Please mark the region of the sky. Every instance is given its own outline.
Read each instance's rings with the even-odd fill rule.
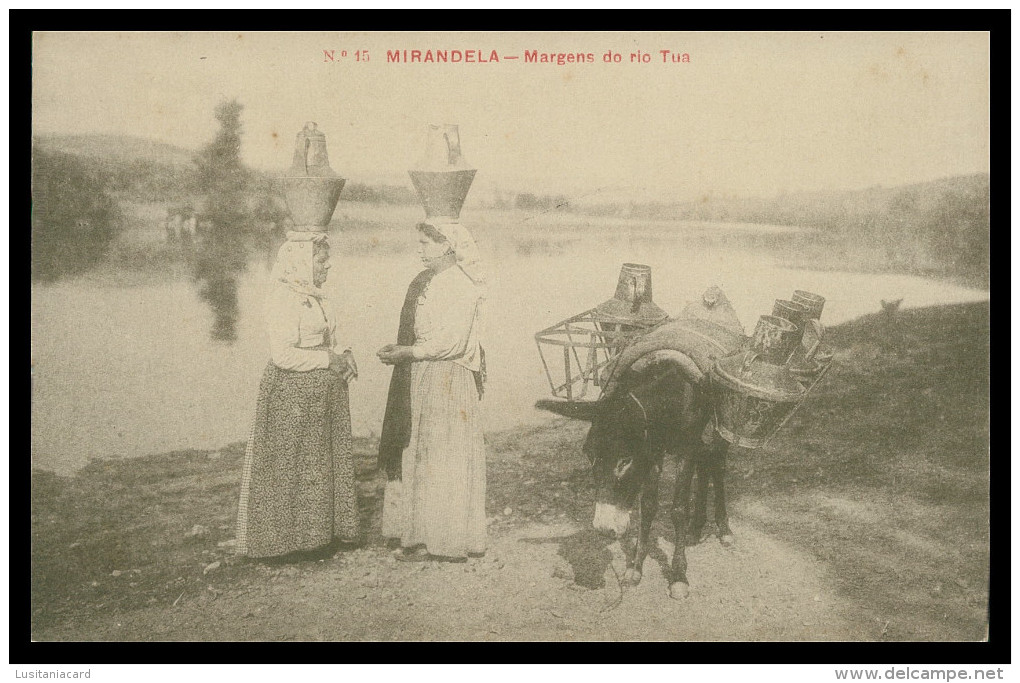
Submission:
[[[255,168],[282,172],[290,163],[296,133],[311,119],[326,134],[332,168],[352,182],[407,182],[406,171],[423,155],[427,123],[459,124],[464,158],[478,169],[477,186],[539,192],[686,200],[709,195],[768,196],[786,192],[890,186],[989,170],[989,39],[987,33],[613,33],[378,33],[44,33],[35,34],[33,52],[33,129],[36,134],[131,134],[196,150],[213,138],[217,125],[212,115],[218,102],[235,97],[244,105],[242,157]],[[475,50],[475,62],[442,63],[387,63],[387,50]],[[531,52],[592,55],[592,63],[531,63],[525,57]],[[689,61],[673,63],[672,55],[688,54]]]

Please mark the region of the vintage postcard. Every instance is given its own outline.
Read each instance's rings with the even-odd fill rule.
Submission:
[[[984,32],[39,32],[33,35],[31,636],[36,641],[977,641],[989,638],[989,34]]]

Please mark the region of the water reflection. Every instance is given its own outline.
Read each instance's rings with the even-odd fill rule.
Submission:
[[[179,244],[182,256],[190,264],[198,289],[199,298],[208,305],[214,316],[208,335],[215,341],[232,343],[237,340],[238,317],[240,313],[238,289],[240,277],[252,266],[260,277],[272,262],[272,255],[282,242],[284,233],[283,216],[275,207],[260,207],[246,220],[234,215],[233,221],[247,220],[252,228],[218,227],[216,220],[198,220],[195,243],[182,231]]]
[[[232,276],[217,275],[207,278],[199,289],[199,296],[210,305],[214,315],[214,319],[210,335],[213,340],[233,342],[237,339],[236,324],[239,309],[236,278]]]

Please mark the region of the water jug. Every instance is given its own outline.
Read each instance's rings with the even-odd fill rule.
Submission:
[[[476,173],[462,157],[458,126],[451,124],[430,124],[427,133],[425,156],[417,163],[415,168],[408,171],[413,185],[429,219],[457,220],[460,212]]]
[[[287,205],[294,223],[294,231],[325,231],[331,219],[346,180],[338,176],[329,166],[325,135],[318,130],[315,122],[308,122],[297,136],[293,163],[281,180]]]
[[[796,325],[788,320],[776,316],[762,315],[753,334],[751,348],[728,356],[717,361],[712,368],[711,394],[714,412],[714,426],[721,436],[731,443],[748,448],[760,448],[775,434],[806,393],[806,389],[791,373],[788,365],[799,342],[800,333]]]

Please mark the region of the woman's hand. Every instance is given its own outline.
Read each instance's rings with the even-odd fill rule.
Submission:
[[[349,350],[345,350],[342,354],[338,355],[330,350],[330,369],[338,373],[347,383],[353,379],[357,379],[358,374],[357,365],[354,359],[353,353]]]
[[[401,363],[413,361],[412,347],[392,344],[383,347],[377,351],[377,356],[383,364],[394,365]]]
[[[353,379],[356,380],[358,376],[358,369],[352,351],[348,349],[341,356],[342,361],[346,364],[346,370],[342,373],[345,380],[349,382]]]

